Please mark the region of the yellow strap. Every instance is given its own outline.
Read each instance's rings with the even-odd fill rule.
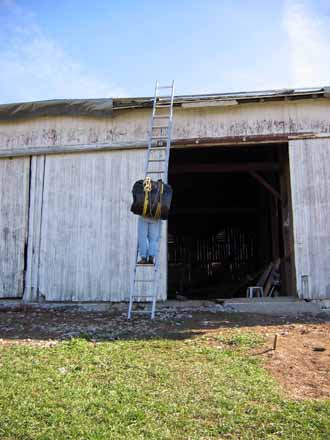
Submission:
[[[162,182],[161,184],[161,188],[160,193],[159,203],[158,201],[156,212],[154,218],[158,220],[160,218],[161,214],[161,196],[163,193],[164,186]]]
[[[145,217],[146,215],[149,201],[148,198],[149,200],[148,194],[150,193],[146,192],[145,193],[144,202],[142,216]]]
[[[152,186],[151,179],[150,177],[146,177],[144,180],[143,184],[145,196],[144,198],[144,202],[142,216],[146,217],[149,201],[149,194],[151,190]]]

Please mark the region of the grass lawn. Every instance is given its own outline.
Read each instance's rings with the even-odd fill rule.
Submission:
[[[69,342],[62,342],[52,347],[37,347],[20,345],[0,346],[0,440],[55,439],[197,439],[330,439],[330,401],[292,401],[285,397],[275,382],[263,368],[258,357],[248,355],[247,350],[260,343],[260,337],[252,334],[241,334],[233,330],[229,335],[210,338],[204,336],[183,340],[152,339],[148,340],[125,340],[94,343],[84,339],[74,339]]]

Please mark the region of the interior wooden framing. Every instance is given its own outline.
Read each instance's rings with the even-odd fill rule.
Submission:
[[[287,296],[296,295],[294,268],[290,174],[288,151],[288,143],[265,144],[200,147],[189,147],[172,150],[169,168],[169,182],[173,187],[173,199],[168,225],[168,299],[179,298],[199,299],[245,297],[247,288],[256,284],[271,262],[280,261],[280,285],[275,295]]]

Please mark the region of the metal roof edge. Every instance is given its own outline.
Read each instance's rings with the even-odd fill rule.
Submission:
[[[61,99],[29,102],[0,104],[0,121],[6,121],[28,118],[46,116],[76,116],[107,117],[112,116],[114,110],[134,109],[151,107],[153,102],[153,97],[129,97],[125,98],[83,99]],[[280,100],[303,99],[330,98],[330,86],[325,87],[313,88],[280,89],[257,91],[204,94],[180,95],[175,96],[174,101],[174,106],[180,106],[186,104],[187,107],[192,107],[191,103],[198,103],[199,108],[203,102],[211,105],[226,105],[226,101],[238,103],[251,102],[259,102]]]
[[[329,97],[330,87],[320,87],[318,88],[308,88],[286,89],[267,90],[261,91],[238,92],[207,94],[181,95],[176,95],[174,98],[174,104],[179,105],[183,103],[196,102],[235,100],[239,102],[253,102],[269,100],[294,99],[303,98],[310,98]],[[136,97],[134,98],[114,98],[114,110],[118,109],[144,107],[148,107],[152,105],[153,97]]]

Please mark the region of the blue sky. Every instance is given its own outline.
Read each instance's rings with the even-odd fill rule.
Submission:
[[[76,0],[0,0],[0,103],[60,98],[91,98],[125,96],[150,96],[156,79],[166,83],[172,79],[176,80],[176,94],[209,93],[294,87],[306,87],[330,85],[330,0],[324,0],[198,0],[96,0],[92,1]]]

